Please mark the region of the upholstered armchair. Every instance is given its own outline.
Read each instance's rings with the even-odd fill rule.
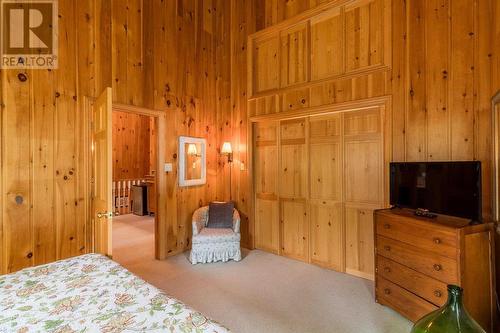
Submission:
[[[209,206],[198,208],[194,213],[192,219],[192,247],[190,255],[190,260],[192,264],[203,263],[207,263],[219,261],[226,262],[229,260],[241,261],[241,256],[240,241],[241,237],[240,232],[240,217],[238,211],[233,208],[233,224],[232,228],[207,228],[209,216]]]

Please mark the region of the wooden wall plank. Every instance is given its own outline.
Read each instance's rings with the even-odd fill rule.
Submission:
[[[43,70],[37,70],[32,73],[33,89],[33,105],[32,109],[33,137],[33,147],[32,151],[33,168],[32,172],[33,190],[32,218],[34,243],[34,265],[51,262],[57,260],[56,245],[56,237],[57,233],[55,215],[55,184],[54,180],[55,166],[55,153],[54,149],[55,133],[55,116],[54,75],[53,71]]]
[[[126,8],[126,13],[127,17],[126,24],[126,59],[127,63],[126,70],[126,75],[127,79],[126,84],[126,92],[127,100],[121,102],[126,102],[127,104],[143,106],[143,98],[144,73],[143,62],[143,24],[143,0],[128,0]]]
[[[473,91],[474,77],[474,52],[475,38],[474,18],[475,12],[473,3],[469,1],[460,0],[451,2],[451,25],[452,65],[451,69],[452,79],[452,88],[450,86],[451,116],[455,120],[451,122],[451,153],[453,159],[464,160],[469,160],[473,158],[474,148],[474,95]]]
[[[392,94],[393,109],[400,112],[393,112],[392,144],[393,158],[394,161],[406,161],[406,120],[408,95],[406,82],[407,78],[407,52],[408,48],[407,27],[407,1],[393,1],[392,6]]]
[[[488,0],[486,1],[475,1],[474,15],[475,29],[474,34],[475,38],[474,72],[474,140],[474,159],[482,162],[482,187],[483,195],[482,199],[483,209],[483,218],[492,218],[492,180],[491,160],[492,152],[492,137],[491,133],[492,129],[491,118],[492,120],[491,99],[500,87],[492,85],[492,72],[493,66],[492,62],[494,53],[492,44],[489,37],[493,30],[494,22],[498,20],[498,15],[493,17],[495,1]],[[500,75],[497,70],[496,75]]]
[[[429,160],[448,160],[450,157],[449,130],[449,107],[448,103],[449,61],[450,56],[449,45],[449,0],[434,0],[426,2],[425,13],[425,30],[427,37],[425,40],[426,60],[425,64],[426,80],[426,89],[425,102],[427,114],[427,138],[425,139],[427,143],[427,154],[426,158]]]
[[[56,94],[55,139],[55,177],[56,181],[55,198],[56,203],[55,210],[55,217],[57,229],[57,258],[66,258],[78,254],[77,241],[77,208],[78,203],[76,174],[80,171],[77,166],[78,162],[78,141],[77,132],[78,126],[76,112],[79,108],[77,101],[77,74],[75,68],[77,56],[76,48],[75,3],[68,1],[59,2],[60,11],[59,20],[59,65],[61,69],[68,68],[74,68],[70,71],[58,70],[54,78]]]
[[[29,73],[11,70],[4,70],[2,80],[5,111],[2,115],[3,135],[2,139],[3,149],[3,164],[2,169],[4,201],[3,207],[4,259],[4,272],[11,272],[33,265],[33,231],[30,217],[32,200],[31,193],[31,153],[30,106],[31,80],[21,81],[22,75],[29,80]]]
[[[125,2],[122,0],[113,0],[112,2],[112,74],[113,78],[112,82],[113,94],[113,101],[126,104],[129,102],[127,95],[128,90],[127,85],[129,81],[127,76],[128,72],[128,48],[129,44],[128,39],[128,12],[127,7],[129,1]]]
[[[407,56],[409,76],[409,86],[407,87],[409,96],[407,113],[406,144],[406,158],[410,161],[425,161],[427,158],[427,124],[426,95],[427,91],[426,86],[426,49],[425,45],[427,36],[425,30],[425,20],[426,2],[418,1],[411,1],[408,7],[409,11],[408,22],[408,35],[409,41],[408,46],[409,50]]]

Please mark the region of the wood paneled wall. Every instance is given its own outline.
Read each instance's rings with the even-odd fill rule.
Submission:
[[[483,168],[483,213],[485,217],[491,217],[491,111],[490,102],[494,89],[492,85],[492,69],[493,51],[492,47],[493,5],[496,1],[474,1],[470,0],[450,1],[409,1],[405,2],[393,1],[393,99],[394,113],[393,124],[394,160],[481,160]]]
[[[247,37],[255,31],[256,17],[259,6],[258,2],[251,0],[240,0],[238,1],[230,1],[230,18],[228,26],[230,46],[228,57],[225,62],[230,65],[230,84],[229,88],[230,102],[227,107],[220,110],[218,115],[219,145],[225,141],[229,141],[233,144],[234,160],[232,171],[231,198],[235,202],[241,217],[242,246],[253,248],[253,227],[250,218],[250,199],[253,194],[251,191],[252,187],[249,181],[249,145],[248,137],[247,84]],[[223,158],[219,165],[220,169],[218,173],[218,198],[229,198],[229,166]]]
[[[155,164],[154,154],[155,152],[154,121],[151,121],[150,117],[126,112],[117,111],[113,111],[112,119],[113,143],[113,180],[142,179],[156,169]]]
[[[231,3],[223,0],[179,0],[173,1],[151,0],[126,0],[113,0],[113,93],[115,102],[139,106],[164,111],[167,117],[167,131],[160,139],[166,141],[166,162],[173,163],[174,171],[167,175],[167,196],[163,202],[167,220],[167,249],[161,249],[160,257],[182,251],[190,247],[192,213],[196,208],[216,199],[229,200],[228,166],[219,153],[222,142],[234,126],[231,109],[231,99],[230,26]],[[202,186],[180,188],[177,184],[178,138],[182,135],[207,138],[207,183]]]
[[[178,252],[189,247],[191,212],[212,199],[229,199],[229,165],[218,153],[222,141],[232,141],[236,161],[232,166],[232,196],[243,215],[242,229],[243,245],[252,246],[252,227],[248,223],[250,186],[248,182],[247,97],[247,36],[256,31],[279,23],[312,8],[324,5],[329,0],[178,0],[174,1],[144,0],[60,0],[59,69],[52,71],[1,70],[2,144],[2,175],[0,267],[5,272],[85,252],[85,222],[88,204],[85,143],[81,138],[86,123],[82,96],[96,96],[107,86],[112,85],[115,102],[165,110],[169,123],[166,135],[168,162],[177,163],[177,135],[199,136],[208,138],[208,162],[207,185],[194,188],[177,188],[177,172],[168,174],[166,208],[168,212],[168,247],[163,254]],[[360,87],[371,87],[375,95],[393,95],[393,155],[396,160],[468,159],[477,158],[484,162],[484,212],[489,212],[489,116],[489,98],[500,86],[499,45],[498,0],[423,1],[392,1],[392,70],[381,77],[359,77],[349,82],[338,80],[330,87],[360,99]],[[330,96],[329,104],[343,102],[345,94]],[[19,80],[18,73],[29,77],[25,83]],[[272,104],[272,98],[261,100],[262,105]]]
[[[241,5],[223,0],[179,0],[173,1],[151,0],[84,0],[80,1],[60,0],[59,5],[60,16],[59,33],[59,69],[52,71],[2,71],[2,213],[0,255],[2,272],[14,271],[24,267],[84,253],[89,235],[85,230],[89,206],[87,164],[89,160],[89,143],[84,140],[88,119],[83,107],[83,96],[97,97],[106,86],[112,86],[114,102],[165,111],[168,123],[165,135],[167,162],[173,163],[175,170],[167,175],[167,196],[163,202],[167,220],[167,248],[159,250],[162,257],[190,248],[191,214],[196,208],[216,199],[229,199],[228,166],[218,152],[223,140],[239,135],[239,141],[233,141],[237,159],[246,161],[246,114],[235,116],[231,103],[246,104],[245,93],[231,99],[233,88],[231,78],[237,76],[231,70],[230,47],[234,46],[229,29],[237,21],[231,15],[231,6]],[[185,188],[177,187],[177,139],[179,135],[203,136],[208,139],[207,185]],[[247,35],[245,27],[239,34],[243,53]],[[241,179],[237,162],[233,169],[233,179]],[[18,74],[25,74],[29,79],[25,82],[19,81]],[[233,119],[245,121],[235,127]]]
[[[110,59],[111,41],[110,28],[111,8],[108,0],[59,0],[59,70],[1,70],[2,148],[0,256],[0,272],[4,273],[88,252],[86,222],[89,216],[88,169],[89,143],[86,139],[89,121],[84,104],[84,96],[97,96],[105,87],[111,85]]]

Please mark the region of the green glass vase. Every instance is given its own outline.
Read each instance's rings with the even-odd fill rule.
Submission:
[[[454,285],[448,285],[448,299],[445,305],[439,309],[428,314],[415,323],[410,333],[487,333],[474,320],[467,312],[463,304],[462,296],[463,294],[463,289]]]

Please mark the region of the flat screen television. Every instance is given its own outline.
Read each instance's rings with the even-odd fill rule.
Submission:
[[[426,209],[433,213],[461,217],[480,222],[482,218],[481,209],[481,163],[476,161],[469,161],[465,162],[418,162],[390,163],[390,201],[391,205],[403,208],[418,209]]]

